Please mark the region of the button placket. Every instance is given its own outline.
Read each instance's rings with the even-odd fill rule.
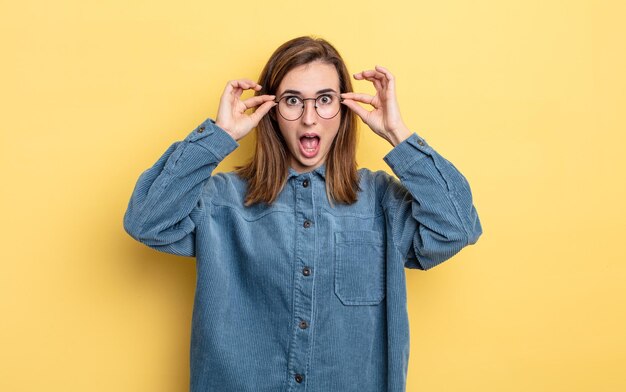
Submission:
[[[288,368],[292,380],[288,390],[301,390],[305,384],[305,376],[311,353],[311,342],[313,306],[313,271],[315,266],[318,242],[313,217],[315,217],[315,204],[311,174],[306,173],[294,178],[295,203],[296,225],[295,251],[293,263],[294,270],[293,321],[292,335],[290,342]]]

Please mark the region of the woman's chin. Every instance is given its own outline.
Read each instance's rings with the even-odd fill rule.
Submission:
[[[324,161],[317,155],[313,158],[307,158],[299,156],[296,158],[292,157],[291,163],[291,167],[299,173],[311,171],[320,166]]]

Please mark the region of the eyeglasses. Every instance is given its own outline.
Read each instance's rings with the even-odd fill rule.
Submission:
[[[334,93],[325,93],[315,98],[303,98],[293,95],[288,95],[281,97],[278,101],[274,101],[278,103],[277,108],[279,113],[285,120],[292,121],[298,120],[304,112],[305,105],[305,101],[310,100],[315,102],[314,106],[317,113],[322,119],[332,119],[340,112],[342,98],[338,95]]]

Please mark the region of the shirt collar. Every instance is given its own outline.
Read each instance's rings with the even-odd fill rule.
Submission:
[[[318,167],[312,171],[311,172],[311,173],[315,173],[325,180],[326,172],[326,166],[324,162],[323,164]],[[308,172],[301,173],[297,173],[293,168],[289,167],[288,172],[289,172],[288,177],[288,179],[299,176],[300,175],[306,174]]]

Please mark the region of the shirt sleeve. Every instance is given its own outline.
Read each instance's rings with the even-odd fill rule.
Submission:
[[[230,135],[220,128],[209,118],[199,125],[182,141],[174,142],[158,160],[155,164],[140,175],[132,194],[123,220],[124,228],[129,235],[138,241],[152,248],[167,253],[186,256],[195,256],[195,230],[204,215],[204,205],[201,198],[203,184],[209,179],[216,166],[239,145]]]
[[[396,146],[383,158],[399,179],[383,172],[385,191],[382,200],[382,207],[391,223],[393,241],[405,259],[405,267],[427,270],[450,258],[466,246],[475,243],[482,233],[482,227],[472,200],[471,190],[465,177],[449,162],[428,145],[424,139],[414,134]]]

